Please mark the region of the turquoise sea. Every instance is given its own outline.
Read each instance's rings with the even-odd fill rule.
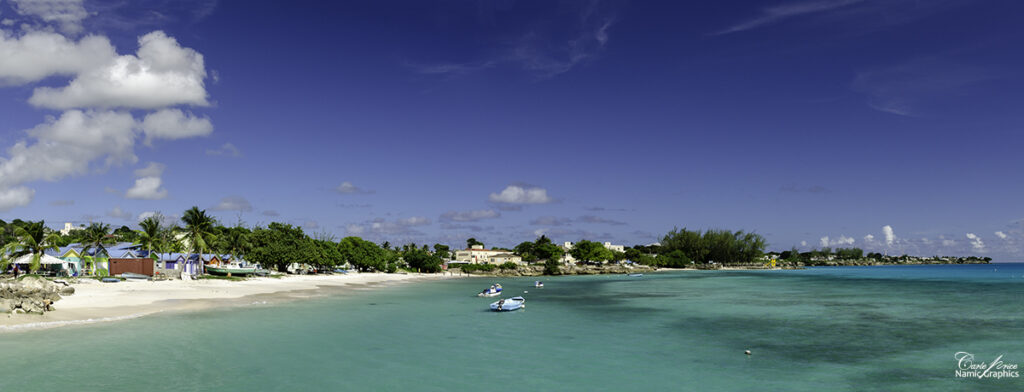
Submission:
[[[1024,390],[1024,378],[956,377],[958,351],[973,354],[977,364],[1000,358],[1004,365],[1024,363],[1024,264],[818,268],[782,271],[688,271],[648,274],[640,278],[616,275],[545,278],[545,288],[532,288],[533,278],[501,279],[472,278],[410,283],[371,290],[328,292],[322,297],[299,301],[271,301],[225,310],[156,315],[131,320],[46,330],[0,334],[0,391],[638,391],[993,391]],[[492,299],[473,296],[494,281],[502,283],[508,296],[522,293],[528,300],[524,311],[498,314],[486,310]]]

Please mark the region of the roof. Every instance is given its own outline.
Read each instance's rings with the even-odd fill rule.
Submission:
[[[40,264],[64,264],[65,261],[50,255],[43,254],[40,260]],[[17,258],[13,262],[13,264],[30,264],[31,260],[32,254],[27,254]]]

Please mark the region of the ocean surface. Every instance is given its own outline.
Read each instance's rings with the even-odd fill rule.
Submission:
[[[975,364],[1000,358],[1004,365],[1024,364],[1024,264],[850,267],[778,271],[688,271],[647,274],[641,277],[615,275],[544,278],[545,288],[532,288],[534,278],[462,279],[413,283],[367,290],[345,290],[302,301],[268,301],[226,310],[157,315],[123,321],[45,330],[0,334],[0,391],[753,391],[1024,391],[1024,378],[957,377],[957,352],[974,354]],[[518,294],[527,297],[526,310],[497,314],[486,309],[494,299],[474,296],[495,281],[502,283],[508,296]]]

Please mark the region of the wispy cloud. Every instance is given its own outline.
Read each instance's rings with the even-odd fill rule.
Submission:
[[[345,181],[335,188],[336,191],[341,194],[371,194],[375,192],[372,190],[367,190],[356,186],[349,181]]]
[[[756,17],[731,26],[723,30],[711,34],[713,35],[721,35],[745,31],[772,24],[788,19],[804,15],[824,12],[852,5],[853,4],[860,3],[864,0],[829,0],[827,1],[818,1],[794,3],[771,7],[762,9],[761,13]]]
[[[556,201],[549,196],[546,189],[534,186],[524,185],[509,185],[498,193],[491,193],[488,200],[493,203],[508,204],[547,204]]]
[[[867,98],[867,105],[876,110],[902,116],[915,116],[928,114],[934,109],[970,93],[976,85],[1004,77],[1003,73],[994,69],[957,63],[953,60],[937,58],[917,59],[893,66],[859,72],[851,84],[852,90],[862,94]]]
[[[221,199],[219,203],[209,209],[215,211],[231,211],[248,212],[253,210],[251,203],[244,197],[235,195],[237,196],[228,196]]]
[[[231,143],[225,143],[217,149],[206,149],[206,155],[215,156],[240,157],[242,155],[240,151],[236,146]]]
[[[440,217],[440,220],[444,222],[473,222],[485,219],[490,219],[497,218],[501,216],[500,212],[492,209],[483,209],[485,210],[462,211],[451,211],[443,213]]]

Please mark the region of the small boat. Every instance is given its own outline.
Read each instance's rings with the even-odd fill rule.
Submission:
[[[628,274],[629,277],[641,277],[644,275],[641,273],[635,273],[631,274]]]
[[[495,284],[490,287],[479,293],[478,296],[483,297],[492,297],[500,295],[502,291],[502,286],[499,284]]]
[[[490,310],[500,312],[503,311],[513,311],[525,308],[525,297],[518,296],[507,299],[503,299],[490,304]]]
[[[146,280],[150,279],[150,277],[146,275],[128,272],[126,272],[119,275],[121,277],[127,279]]]
[[[540,288],[544,287],[544,283],[540,281],[535,281],[534,287],[539,288]]]
[[[229,276],[243,276],[256,274],[256,267],[246,267],[226,265],[217,266],[209,265],[205,265],[206,272],[213,275]]]
[[[101,282],[108,283],[116,283],[121,282],[121,280],[117,278],[110,277],[106,277],[101,279]]]

